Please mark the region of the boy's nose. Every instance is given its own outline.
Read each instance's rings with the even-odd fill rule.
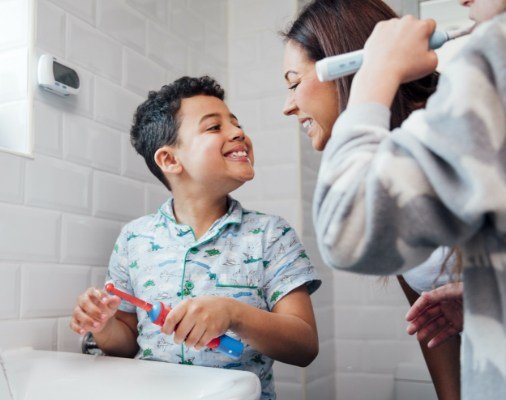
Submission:
[[[242,129],[239,134],[238,132],[237,134],[233,136],[232,141],[241,141],[241,142],[245,140],[245,136],[243,131],[242,133]]]
[[[230,136],[232,141],[244,141],[245,139],[245,134],[242,128],[235,126],[234,125],[233,131],[232,131]]]

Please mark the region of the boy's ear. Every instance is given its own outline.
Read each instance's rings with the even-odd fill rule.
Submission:
[[[154,159],[156,163],[162,171],[163,173],[176,174],[180,174],[184,168],[175,155],[173,147],[168,146],[164,146],[155,151]]]

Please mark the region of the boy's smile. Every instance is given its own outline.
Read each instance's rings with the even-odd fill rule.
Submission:
[[[250,163],[251,162],[248,156],[248,152],[249,150],[247,146],[245,145],[238,145],[228,151],[224,154],[224,156],[232,161],[242,162],[246,162]]]

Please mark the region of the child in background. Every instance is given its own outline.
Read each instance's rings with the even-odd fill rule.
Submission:
[[[378,24],[365,46],[364,63],[354,78],[347,110],[338,119],[322,160],[314,202],[314,216],[319,245],[326,263],[334,267],[362,273],[387,274],[398,273],[422,261],[438,246],[459,245],[463,252],[464,324],[462,342],[462,398],[466,400],[505,399],[506,393],[506,120],[506,0],[462,0],[462,4],[470,7],[470,17],[479,22],[489,21],[478,26],[463,49],[449,64],[441,76],[437,91],[430,99],[425,110],[416,111],[395,132],[389,130],[390,106],[400,84],[431,73],[437,65],[437,56],[428,46],[428,40],[435,28],[434,21],[419,21],[411,16]]]
[[[80,296],[69,326],[78,333],[92,332],[98,346],[109,355],[196,365],[247,370],[257,374],[262,383],[262,399],[275,399],[272,371],[273,360],[303,366],[309,365],[318,353],[317,331],[309,294],[315,291],[321,283],[293,229],[281,218],[243,209],[229,194],[254,176],[252,143],[224,102],[224,90],[210,77],[194,78],[184,77],[156,92],[150,92],[148,99],[138,107],[131,132],[131,142],[145,160],[152,173],[171,191],[171,195],[155,214],[145,216],[129,223],[122,229],[111,256],[107,278],[119,289],[152,303],[160,301],[172,308],[162,328],[153,324],[145,312],[97,288],[90,288]],[[237,362],[213,350],[206,348],[206,344],[225,333],[246,343],[242,357]]]

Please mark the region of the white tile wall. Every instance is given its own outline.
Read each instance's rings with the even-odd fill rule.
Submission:
[[[28,1],[12,0],[5,0],[0,3],[0,49],[26,46],[28,43],[29,31],[27,28],[26,16],[28,15],[29,6]]]
[[[62,154],[62,119],[63,113],[57,108],[51,106],[40,101],[34,101],[34,125],[38,133],[34,141],[34,149],[36,153],[44,154],[61,158]]]
[[[59,212],[19,206],[14,206],[0,203],[0,259],[17,260],[57,261],[60,235],[60,223],[61,216]]]
[[[120,43],[101,32],[92,26],[76,18],[68,16],[68,32],[67,55],[68,60],[88,69],[93,72],[119,83],[121,82],[122,59],[122,48]]]
[[[20,300],[19,296],[20,286],[20,266],[15,264],[0,263],[0,275],[2,276],[2,280],[0,280],[0,319],[15,319],[19,318],[19,312]]]
[[[122,132],[113,129],[86,118],[76,115],[69,114],[64,117],[63,130],[65,133],[63,144],[63,153],[66,160],[117,174],[119,174],[121,169],[121,142]]]
[[[131,220],[143,215],[144,209],[144,185],[128,178],[119,177],[114,175],[96,171],[94,175],[93,189],[94,197],[94,208],[93,213],[95,216],[126,221]]]
[[[22,266],[21,283],[21,318],[53,317],[57,317],[61,315],[69,315],[74,307],[77,297],[81,293],[89,286],[90,276],[90,267],[65,265],[61,264],[57,265],[49,265],[31,264]]]
[[[143,102],[145,98],[133,93],[122,87],[104,79],[96,77],[95,80],[94,95],[95,93],[94,109],[95,119],[100,122],[117,129],[123,130],[128,132],[130,128],[133,115],[138,105]]]
[[[61,262],[66,263],[91,265],[104,267],[107,266],[112,249],[121,228],[121,223],[104,219],[86,217],[68,214],[63,216],[62,223]]]
[[[4,350],[25,347],[31,347],[37,350],[56,350],[56,319],[44,318],[42,319],[0,320],[0,348]]]
[[[0,82],[2,82],[2,89],[0,92],[0,103],[4,103],[18,101],[25,99],[27,97],[28,55],[28,49],[23,47],[0,53]]]
[[[141,52],[145,51],[146,43],[146,18],[141,15],[134,9],[126,5],[124,1],[114,0],[97,0],[97,27],[108,35],[117,39],[127,45]]]
[[[51,53],[55,56],[62,57],[65,55],[65,44],[66,14],[63,10],[47,1],[39,0],[37,10],[37,31],[36,36],[39,47]]]
[[[23,188],[24,160],[19,157],[5,153],[0,153],[0,182],[3,182],[0,186],[0,201],[19,203],[23,202]]]
[[[31,51],[31,45],[30,41],[33,24],[32,14],[33,6],[29,0],[8,0],[0,2],[0,147],[9,151],[27,155],[32,152],[29,118],[31,108],[29,104],[30,92],[28,82],[28,68]]]
[[[96,0],[81,0],[77,1],[73,0],[50,0],[59,7],[68,12],[90,23],[94,24],[95,20],[95,6]]]
[[[41,155],[26,163],[26,203],[31,206],[35,206],[55,209],[79,213],[88,214],[90,210],[91,202],[90,195],[91,173],[91,169]]]

